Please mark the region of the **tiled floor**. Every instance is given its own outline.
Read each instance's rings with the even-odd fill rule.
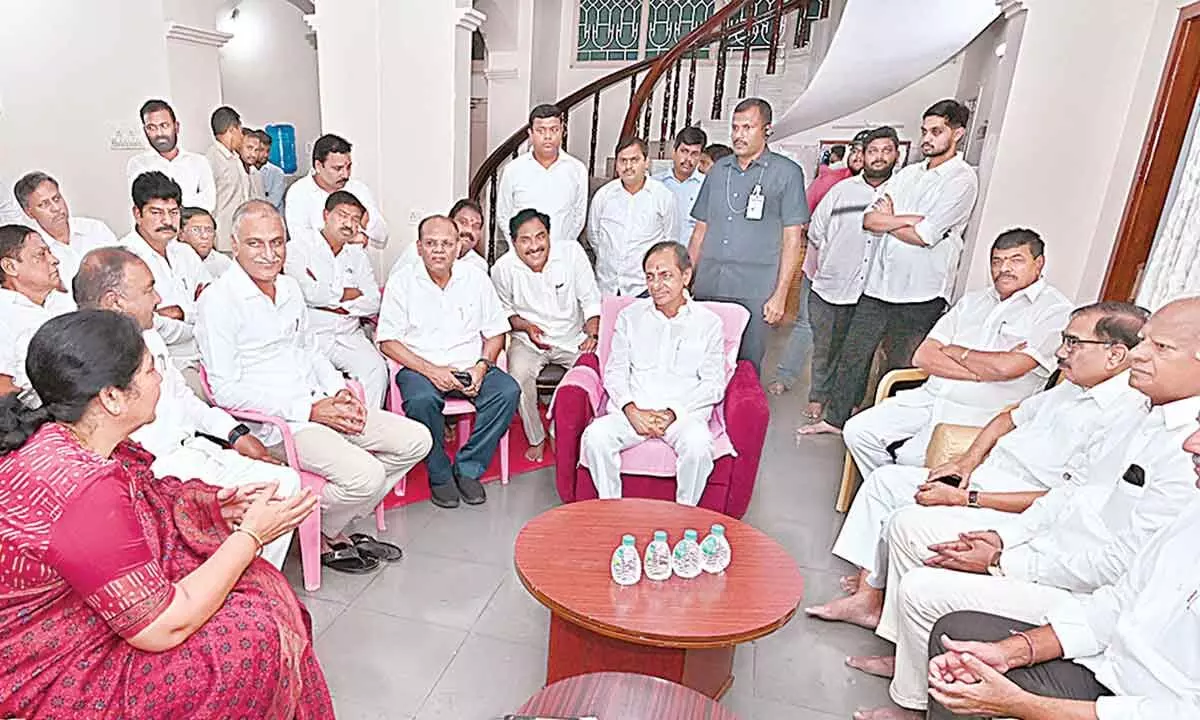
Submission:
[[[509,486],[488,485],[489,499],[483,507],[440,510],[427,503],[389,511],[387,536],[405,547],[405,560],[366,578],[325,572],[323,588],[311,596],[301,589],[298,557],[291,558],[285,570],[315,618],[316,648],[342,720],[490,720],[512,711],[543,685],[548,613],[526,593],[513,573],[511,553],[514,539],[525,521],[558,504],[551,469],[515,477]],[[884,651],[888,646],[863,629],[817,622],[798,614],[783,630],[737,649],[734,686],[722,701],[743,720],[846,719],[856,708],[886,705],[887,683],[844,668],[845,655]],[[806,577],[805,605],[835,597],[838,579],[849,567],[828,552],[842,519],[832,508],[842,457],[840,439],[814,438],[798,449],[791,437],[803,410],[805,387],[772,400],[772,422],[753,500],[745,520],[771,535],[790,551]]]

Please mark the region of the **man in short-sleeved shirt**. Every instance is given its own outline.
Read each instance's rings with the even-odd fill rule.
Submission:
[[[791,281],[800,264],[804,243],[802,231],[810,216],[805,194],[803,170],[791,160],[766,148],[772,117],[770,105],[761,99],[749,98],[735,108],[732,133],[735,154],[719,160],[708,173],[691,213],[697,221],[688,249],[697,268],[694,289],[697,299],[733,301],[743,305],[752,313],[739,350],[739,359],[749,359],[759,370],[766,350],[767,326],[777,324],[782,318]]]
[[[487,498],[480,481],[516,412],[520,391],[514,379],[495,365],[511,325],[486,273],[470,265],[455,262],[460,245],[459,229],[450,218],[438,215],[427,218],[418,226],[418,249],[422,262],[404,266],[387,280],[376,338],[384,355],[402,366],[396,377],[403,400],[404,414],[430,428],[434,445],[426,460],[433,503],[443,508],[458,507],[460,497],[469,504],[482,504]],[[477,410],[470,436],[451,461],[444,450],[444,407],[447,397],[470,400]]]

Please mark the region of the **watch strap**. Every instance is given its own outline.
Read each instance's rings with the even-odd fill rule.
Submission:
[[[250,434],[251,432],[250,428],[245,423],[238,423],[231,431],[226,441],[232,446],[243,437]]]

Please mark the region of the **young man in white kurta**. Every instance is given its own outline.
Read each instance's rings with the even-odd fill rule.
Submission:
[[[84,256],[91,250],[117,244],[117,239],[109,227],[102,221],[85,217],[73,216],[56,180],[44,173],[34,172],[24,176],[15,184],[15,197],[27,215],[34,220],[36,226],[50,250],[59,261],[59,272],[65,291],[71,293],[71,283]]]
[[[584,229],[586,219],[589,190],[588,169],[582,162],[564,151],[562,145],[564,131],[562,111],[552,105],[541,105],[531,110],[529,129],[530,150],[507,163],[501,173],[496,204],[496,226],[500,235],[511,241],[508,236],[510,219],[521,209],[534,208],[549,215],[557,237],[564,242],[577,240]]]
[[[530,449],[526,454],[531,460],[540,460],[546,436],[538,406],[537,377],[549,363],[571,368],[581,353],[595,350],[599,329],[600,293],[584,250],[575,242],[550,242],[550,217],[535,210],[525,209],[512,219],[513,249],[501,257],[492,269],[492,282],[513,328],[508,350],[509,371],[522,390],[519,412]]]
[[[588,222],[588,238],[596,253],[596,277],[601,292],[608,295],[646,296],[647,288],[642,262],[648,249],[659,242],[678,239],[679,221],[675,196],[666,186],[646,174],[648,163],[645,143],[635,138],[623,142],[616,156],[618,178],[609,182],[598,191],[593,199]]]
[[[212,485],[226,488],[263,483],[277,483],[276,495],[287,498],[300,490],[300,479],[295,471],[275,461],[258,439],[251,435],[249,429],[223,410],[209,406],[195,395],[169,358],[166,344],[153,329],[154,308],[158,302],[153,276],[145,263],[124,248],[109,248],[89,255],[75,283],[80,308],[105,309],[130,315],[142,326],[145,344],[162,379],[154,420],[130,435],[156,457],[150,469],[159,477],[172,476],[186,481],[195,478]],[[280,569],[286,559],[291,537],[290,533],[268,544],[262,557]],[[199,433],[228,442],[230,449],[223,448]]]
[[[346,387],[346,380],[317,349],[308,327],[308,314],[298,282],[281,273],[286,249],[283,220],[269,202],[251,201],[234,215],[234,257],[238,263],[205,291],[200,300],[197,334],[215,401],[223,407],[258,411],[288,420],[302,467],[327,479],[323,493],[322,532],[327,550],[351,557],[373,557],[369,548],[380,544],[369,538],[368,551],[357,553],[365,541],[345,536],[344,530],[354,518],[368,515],[413,465],[426,455],[430,447],[429,433],[416,422],[360,403]],[[255,432],[278,458],[283,453],[280,431],[265,425]]]
[[[365,249],[360,241],[365,208],[350,192],[338,191],[329,196],[324,213],[324,225],[320,231],[306,235],[292,235],[284,271],[298,282],[309,309],[310,327],[317,340],[319,350],[328,356],[334,366],[362,384],[371,407],[382,407],[388,381],[387,363],[363,330],[362,321],[379,313],[381,293]]]
[[[37,232],[24,226],[8,225],[0,227],[0,331],[4,340],[0,345],[0,392],[18,391],[32,393],[31,384],[26,373],[25,362],[29,344],[36,331],[47,321],[59,315],[76,310],[75,304],[69,295],[58,290],[61,282],[57,261]]]
[[[352,177],[351,143],[331,133],[318,138],[313,147],[313,172],[295,182],[288,188],[285,199],[286,225],[290,237],[305,237],[320,230],[324,224],[324,211],[326,200],[331,193],[342,190],[352,193],[366,209],[367,218],[362,231],[366,239],[364,244],[377,250],[387,246],[389,234],[388,225],[373,196],[366,184]]]
[[[1024,229],[1002,233],[992,246],[992,287],[966,294],[936,324],[914,354],[913,363],[931,375],[919,388],[904,391],[852,417],[844,426],[843,439],[864,478],[879,467],[893,463],[889,447],[901,441],[893,462],[921,467],[934,425],[944,423],[982,426],[1003,409],[1041,390],[1055,366],[1054,353],[1072,307],[1070,301],[1040,275],[1044,264],[1043,245],[1038,235]]]
[[[178,147],[178,135],[180,127],[173,110],[165,101],[155,99],[146,102],[141,108],[140,117],[146,138],[152,148],[131,157],[127,164],[127,182],[130,187],[139,175],[153,171],[164,173],[180,186],[182,194],[182,205],[190,207],[200,207],[212,213],[216,202],[216,192],[212,169],[204,155],[187,151]]]
[[[651,248],[645,259],[645,276],[652,298],[636,300],[618,314],[609,357],[603,369],[604,388],[609,399],[607,413],[593,421],[582,434],[581,451],[601,499],[622,497],[620,452],[657,436],[676,452],[676,502],[697,506],[713,467],[713,439],[708,424],[713,408],[723,399],[726,383],[723,323],[717,315],[690,298],[685,291],[691,279],[691,268],[686,249],[673,238]]]

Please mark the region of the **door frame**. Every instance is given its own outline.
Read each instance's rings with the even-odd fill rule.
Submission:
[[[1170,51],[1163,73],[1150,122],[1129,196],[1127,200],[1101,291],[1101,299],[1127,301],[1132,300],[1149,255],[1162,216],[1200,88],[1200,1],[1181,8]]]

